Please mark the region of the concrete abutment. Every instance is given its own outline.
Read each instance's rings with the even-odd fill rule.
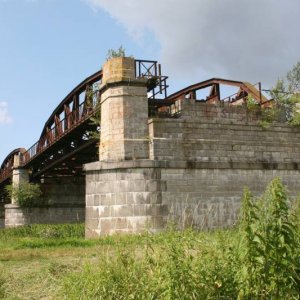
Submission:
[[[146,230],[154,232],[162,230],[169,222],[174,223],[181,229],[192,227],[199,229],[213,229],[232,226],[237,222],[243,191],[243,187],[248,186],[255,195],[260,195],[271,180],[276,177],[280,177],[284,183],[288,186],[291,196],[296,196],[299,191],[298,181],[299,171],[293,169],[292,165],[281,166],[282,169],[266,169],[262,163],[251,164],[239,163],[234,164],[198,163],[193,164],[189,161],[172,161],[137,160],[133,161],[109,163],[99,162],[86,165],[87,180],[86,185],[86,236],[90,237],[106,235],[117,233],[138,233]]]
[[[237,220],[244,186],[248,186],[257,195],[263,192],[267,184],[275,177],[280,177],[287,186],[291,194],[295,196],[300,190],[298,183],[300,164],[300,130],[285,124],[273,124],[267,131],[259,125],[259,115],[249,113],[245,106],[231,106],[224,104],[208,104],[190,99],[180,99],[181,117],[177,119],[148,119],[148,108],[146,98],[146,89],[139,84],[133,76],[133,72],[124,71],[128,76],[124,79],[121,60],[117,60],[104,66],[104,72],[109,80],[103,83],[104,92],[102,97],[101,121],[100,161],[85,165],[86,175],[86,237],[91,237],[121,233],[137,233],[146,230],[156,232],[164,229],[168,221],[174,221],[182,228],[192,226],[202,229],[226,227],[234,225]]]

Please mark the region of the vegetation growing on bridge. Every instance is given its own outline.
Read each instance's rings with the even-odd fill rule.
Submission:
[[[124,57],[126,56],[126,52],[122,45],[116,50],[112,49],[110,49],[108,50],[106,58],[107,61],[113,58],[120,57]]]

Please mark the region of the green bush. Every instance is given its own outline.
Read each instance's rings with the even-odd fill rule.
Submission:
[[[250,112],[256,112],[260,111],[260,106],[258,102],[250,95],[248,95],[246,100],[246,104],[247,108]]]
[[[18,204],[23,207],[31,207],[39,205],[41,201],[41,197],[42,193],[39,184],[29,183],[23,183],[18,186],[19,187],[14,187],[12,184],[5,187],[6,192],[7,192],[10,197],[11,198],[16,199],[17,204]]]

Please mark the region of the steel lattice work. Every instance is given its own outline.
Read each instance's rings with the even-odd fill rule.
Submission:
[[[99,111],[100,88],[102,77],[102,69],[87,78],[72,90],[61,102],[53,112],[45,124],[39,139],[35,144],[27,150],[22,148],[14,150],[9,154],[1,165],[0,174],[0,184],[2,186],[9,182],[12,175],[15,154],[20,157],[20,167],[29,169],[31,180],[35,180],[41,176],[73,176],[82,174],[82,164],[97,160],[98,156],[97,145],[98,141],[92,138],[90,133],[99,130],[99,126],[89,119]],[[167,77],[160,75],[160,65],[155,61],[135,60],[136,77],[144,77],[148,79],[148,93],[150,99],[156,99],[160,94],[166,96],[166,91],[167,87],[166,82]]]

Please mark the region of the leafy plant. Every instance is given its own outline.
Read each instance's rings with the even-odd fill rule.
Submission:
[[[16,199],[17,204],[21,206],[22,207],[31,207],[40,204],[40,202],[42,194],[39,184],[29,183],[23,183],[16,187],[15,187],[11,184],[5,187],[5,189],[8,194],[12,199]]]
[[[272,97],[275,101],[275,106],[285,112],[286,119],[291,125],[295,126],[299,126],[300,124],[299,108],[297,108],[297,103],[300,103],[300,93],[299,95],[300,87],[300,61],[286,74],[285,78],[278,79],[277,83],[270,93]]]
[[[107,53],[106,59],[107,61],[113,58],[120,57],[125,57],[126,55],[125,50],[122,46],[122,44],[117,50],[109,49]]]
[[[247,96],[246,105],[248,110],[252,112],[258,112],[260,110],[260,106],[258,102],[250,95]]]
[[[298,299],[299,287],[299,275],[297,272],[299,265],[299,233],[296,220],[289,208],[289,202],[286,190],[279,178],[275,178],[268,186],[265,193],[256,204],[254,204],[253,197],[249,191],[245,189],[242,209],[241,230],[244,242],[241,257],[242,268],[238,275],[240,284],[239,299]]]

